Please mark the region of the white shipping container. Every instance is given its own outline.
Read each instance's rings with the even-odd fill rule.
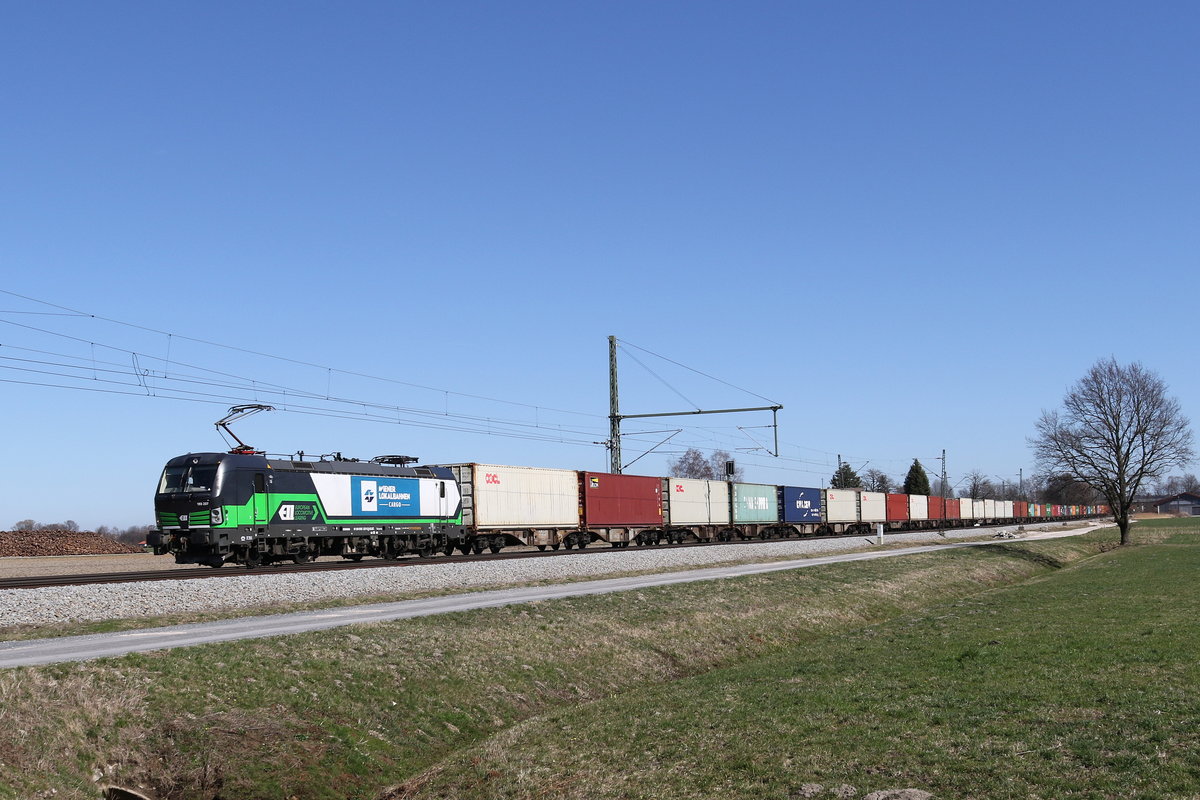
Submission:
[[[960,498],[960,519],[975,519],[973,500],[969,498]]]
[[[993,519],[997,518],[997,501],[989,499],[983,501],[984,503],[984,510],[983,517],[986,519]]]
[[[886,522],[886,493],[862,492],[860,500],[860,519],[864,522]]]
[[[973,507],[973,516],[977,519],[986,519],[987,517],[986,511],[987,511],[986,501],[981,499],[972,499]]]
[[[929,518],[928,513],[928,497],[924,495],[909,495],[909,511],[911,520],[925,520]]]
[[[998,501],[998,513],[1000,518],[1007,519],[1013,518],[1014,514],[1014,503],[1010,500],[1006,500],[1004,501]]]
[[[859,503],[858,496],[860,492],[850,489],[827,489],[825,493],[825,522],[857,522],[859,518]]]
[[[729,484],[723,481],[677,478],[666,478],[665,492],[667,507],[667,520],[669,524],[679,526],[716,524],[727,526],[730,522],[730,503]]]
[[[464,524],[481,529],[524,528],[575,528],[580,522],[579,478],[576,471],[555,469],[479,464],[450,465],[463,485],[464,507]]]

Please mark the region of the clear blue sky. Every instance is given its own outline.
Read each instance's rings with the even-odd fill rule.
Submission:
[[[182,452],[226,449],[211,424],[234,402],[265,401],[294,411],[255,416],[235,430],[269,452],[413,453],[427,462],[475,461],[600,469],[606,462],[608,334],[753,392],[737,391],[628,346],[621,349],[622,412],[632,413],[781,403],[782,458],[739,452],[749,481],[824,486],[838,455],[901,476],[914,456],[928,465],[946,447],[952,481],[975,468],[1001,480],[1032,469],[1026,440],[1034,423],[1098,357],[1140,361],[1163,376],[1192,419],[1200,419],[1194,291],[1200,248],[1200,6],[1192,3],[693,2],[7,3],[0,7],[0,289],[61,307],[0,294],[0,409],[4,412],[0,528],[22,518],[125,526],[152,520],[152,492],[163,461]],[[750,448],[769,439],[766,415],[685,419],[671,446]],[[436,427],[366,422],[363,411],[406,421],[413,415],[377,406],[433,411]],[[629,471],[661,475],[668,457],[654,453]],[[627,462],[643,448],[668,434],[647,434],[624,443]],[[680,427],[667,420],[627,425],[645,432]],[[69,315],[65,308],[146,328]]]

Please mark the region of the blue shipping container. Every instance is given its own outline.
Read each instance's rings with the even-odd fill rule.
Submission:
[[[818,523],[822,521],[822,490],[817,488],[803,488],[786,486],[781,487],[782,497],[781,507],[782,521],[786,523]]]

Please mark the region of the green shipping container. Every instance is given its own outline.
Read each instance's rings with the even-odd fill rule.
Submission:
[[[779,521],[778,495],[776,486],[754,484],[734,483],[734,523],[774,523]]]

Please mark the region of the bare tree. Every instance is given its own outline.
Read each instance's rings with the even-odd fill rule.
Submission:
[[[1136,362],[1124,367],[1111,358],[1098,361],[1064,398],[1062,411],[1044,411],[1036,426],[1036,435],[1029,440],[1039,464],[1049,473],[1068,473],[1101,493],[1112,511],[1123,544],[1129,544],[1130,511],[1136,494],[1149,482],[1163,477],[1170,469],[1187,465],[1194,457],[1190,424],[1176,399],[1168,397],[1162,379]]]
[[[1182,475],[1175,475],[1158,481],[1154,488],[1154,494],[1160,497],[1172,496],[1184,493],[1188,493],[1200,495],[1200,481],[1194,473],[1186,473]]]
[[[995,499],[996,489],[990,478],[978,470],[973,470],[965,475],[963,479],[963,487],[960,492],[960,497],[966,497],[976,499]]]
[[[955,495],[952,484],[948,480],[944,485],[940,477],[933,479],[931,483],[931,496],[938,497],[946,497],[953,498]]]
[[[1104,499],[1094,488],[1069,474],[1062,473],[1053,475],[1045,476],[1036,495],[1042,503],[1068,505],[1077,504],[1086,505],[1102,503]]]
[[[15,531],[33,531],[40,527],[40,523],[31,519],[26,519],[14,523],[12,529]]]
[[[668,471],[671,476],[689,478],[722,480],[726,478],[726,462],[734,460],[729,452],[722,450],[713,451],[707,458],[699,449],[689,448],[675,461],[668,463]],[[735,465],[734,473],[732,479],[736,481],[742,481],[744,474],[742,468]]]
[[[667,468],[670,475],[677,477],[701,479],[710,479],[714,477],[711,464],[701,451],[695,448],[689,448],[676,460],[668,463]]]
[[[37,526],[37,530],[54,531],[61,531],[76,532],[80,529],[78,524],[73,520],[67,520],[63,522],[39,524]]]
[[[714,475],[718,479],[728,479],[739,482],[744,480],[744,471],[742,467],[737,465],[733,455],[724,450],[714,450],[709,459]],[[727,474],[727,462],[734,462],[734,467],[732,475]]]
[[[862,478],[862,487],[868,491],[877,492],[892,492],[896,485],[892,478],[882,471],[873,467],[864,471]]]

